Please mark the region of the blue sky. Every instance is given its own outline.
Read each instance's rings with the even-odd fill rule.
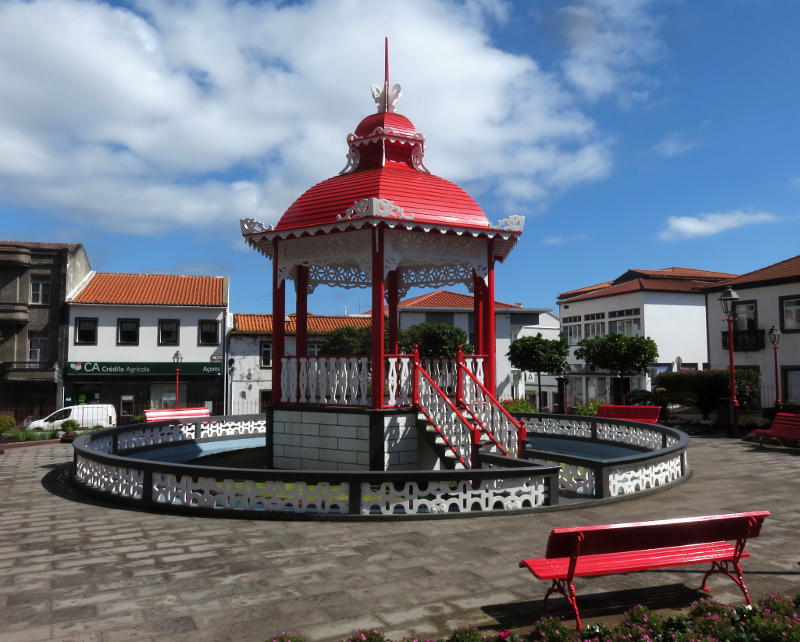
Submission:
[[[689,267],[743,274],[800,252],[800,86],[797,69],[800,4],[791,0],[663,1],[629,0],[519,1],[460,0],[178,3],[147,0],[111,4],[70,0],[4,1],[0,13],[0,238],[83,243],[97,271],[230,275],[233,312],[271,312],[270,264],[242,243],[237,220],[245,216],[273,223],[299,194],[344,167],[347,135],[374,108],[368,86],[383,79],[383,36],[391,38],[392,80],[404,86],[399,108],[426,135],[426,163],[432,172],[461,184],[495,221],[511,214],[526,215],[526,229],[510,260],[497,271],[497,299],[551,308],[558,293],[616,277],[629,268]],[[368,309],[369,292],[320,289],[310,298],[310,310],[321,314]]]

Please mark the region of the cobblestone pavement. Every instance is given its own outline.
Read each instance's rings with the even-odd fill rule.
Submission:
[[[338,639],[360,627],[377,627],[397,639],[411,631],[428,636],[443,635],[462,623],[494,629],[526,627],[539,615],[546,585],[516,566],[521,557],[543,554],[547,535],[553,527],[765,509],[773,511],[760,536],[747,545],[753,557],[745,562],[746,579],[754,597],[800,588],[800,509],[797,501],[800,458],[797,453],[758,448],[726,438],[695,438],[689,452],[693,478],[678,487],[633,500],[523,516],[375,523],[256,521],[152,514],[100,504],[77,493],[66,482],[72,447],[58,444],[8,450],[0,459],[1,514],[0,537],[0,640],[238,640],[263,640],[269,632],[294,630],[312,639]],[[703,575],[699,566],[583,579],[576,582],[586,622],[608,619],[637,602],[659,608],[682,608],[701,595],[694,590]],[[716,598],[738,604],[743,597],[729,579],[718,576],[710,582]],[[563,599],[552,605],[563,609]]]

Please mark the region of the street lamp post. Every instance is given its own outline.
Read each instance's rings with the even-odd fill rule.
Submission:
[[[781,384],[779,370],[778,353],[778,349],[781,337],[781,334],[777,327],[773,325],[770,329],[768,335],[774,351],[774,373],[776,390],[775,407],[779,410],[782,404],[781,397]]]
[[[739,298],[738,294],[729,286],[725,288],[719,300],[726,318],[728,330],[729,372],[730,382],[730,397],[732,413],[732,423],[731,430],[734,435],[738,433],[739,429],[739,404],[736,393],[736,381],[734,359],[734,329],[733,325],[736,318],[736,303]]]
[[[179,386],[180,380],[180,366],[183,360],[183,356],[181,355],[180,351],[176,351],[172,358],[172,359],[176,367],[176,369],[175,407],[180,408]]]

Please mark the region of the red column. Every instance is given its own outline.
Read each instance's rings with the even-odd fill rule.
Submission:
[[[473,313],[473,327],[474,333],[475,353],[480,355],[484,353],[483,318],[483,300],[484,280],[476,274],[473,269],[473,300],[474,304]]]
[[[298,265],[296,269],[295,289],[296,291],[296,350],[295,352],[298,357],[303,357],[307,356],[307,306],[308,266]]]
[[[372,375],[372,408],[383,408],[383,394],[385,373],[384,354],[384,297],[385,293],[384,278],[383,239],[383,228],[374,228],[372,238]]]
[[[279,283],[278,268],[278,252],[279,246],[277,237],[273,242],[273,332],[272,355],[272,381],[273,403],[280,403],[281,397],[281,377],[282,359],[285,353],[284,345],[285,341],[285,280]]]
[[[388,303],[389,331],[389,350],[394,354],[399,354],[399,317],[398,313],[399,299],[399,277],[397,268],[389,273],[388,278],[388,291],[387,295]]]
[[[494,394],[496,394],[496,384],[495,373],[496,369],[495,352],[496,348],[495,329],[495,309],[494,264],[493,242],[489,241],[486,285],[484,289],[484,333],[484,354],[486,354],[486,361],[484,367],[486,387]]]

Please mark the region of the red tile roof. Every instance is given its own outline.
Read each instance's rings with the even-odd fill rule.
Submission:
[[[445,290],[438,290],[433,292],[403,300],[399,302],[399,307],[404,308],[410,307],[423,308],[446,308],[467,309],[472,310],[474,307],[473,296]],[[497,301],[494,307],[505,309],[517,309],[522,306]]]
[[[75,251],[78,248],[82,246],[79,244],[44,242],[13,241],[0,240],[0,247],[7,246],[26,247],[24,248],[34,249],[55,250],[66,249],[71,252]]]
[[[799,255],[771,265],[715,284],[707,289],[718,289],[729,285],[734,286],[754,285],[753,286],[771,283],[800,280],[800,255]]]
[[[358,328],[371,327],[371,318],[366,316],[320,315],[308,314],[307,330],[308,334],[323,334],[343,327],[350,326]],[[245,334],[272,334],[273,330],[272,315],[260,314],[234,314],[234,332]],[[285,323],[285,333],[290,334],[296,334],[296,314],[291,314]]]
[[[206,276],[107,273],[96,273],[71,301],[77,303],[205,306],[222,307],[226,306],[226,296],[224,282],[224,277]]]
[[[659,270],[652,270],[630,269],[613,281],[559,294],[559,302],[566,302],[581,301],[639,291],[701,292],[709,285],[722,282],[737,275],[725,273],[677,267],[672,267]]]

